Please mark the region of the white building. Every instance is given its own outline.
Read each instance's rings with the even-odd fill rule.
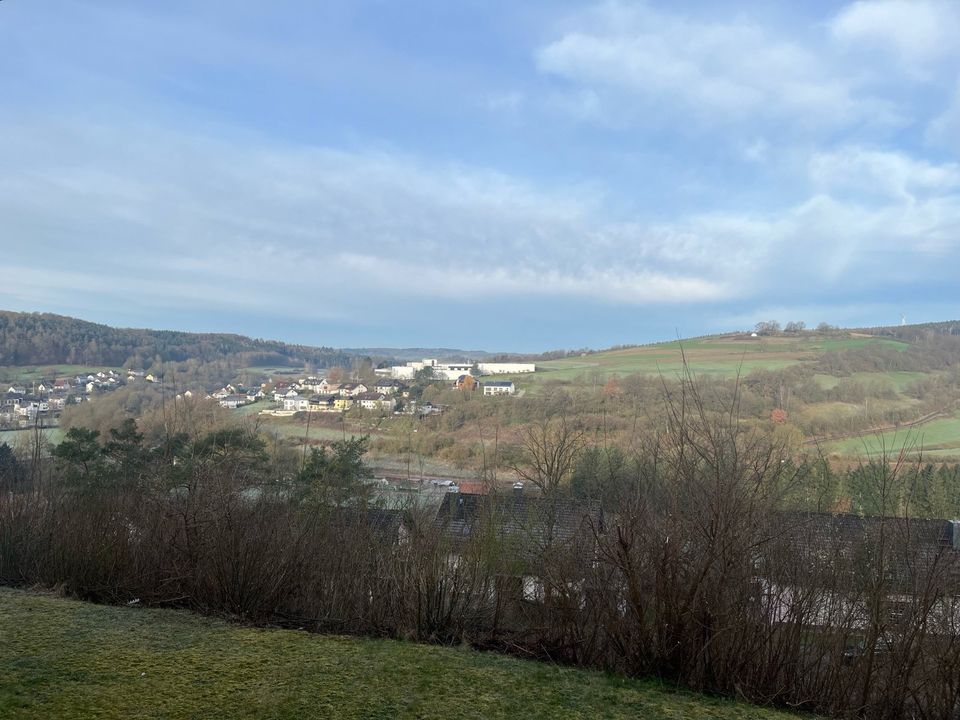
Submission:
[[[295,396],[291,397],[285,397],[283,401],[283,409],[286,411],[305,412],[310,410],[310,405],[309,398],[300,396]]]
[[[483,389],[483,393],[485,396],[508,395],[513,395],[515,392],[515,384],[511,381],[491,381],[482,383]]]
[[[217,399],[220,406],[229,409],[236,409],[248,403],[246,395],[231,394]]]
[[[396,406],[396,400],[394,397],[375,392],[368,392],[355,397],[362,408],[369,410],[394,410]]]
[[[536,365],[533,363],[487,363],[481,362],[476,365],[481,375],[510,374],[532,373],[536,371]]]
[[[424,359],[420,361],[410,362],[402,366],[394,366],[390,368],[390,374],[393,378],[412,380],[416,374],[425,368],[431,368],[438,379],[455,380],[465,374],[482,375],[533,373],[537,369],[534,363],[501,363],[483,362],[475,364],[467,362],[441,362],[436,359]]]

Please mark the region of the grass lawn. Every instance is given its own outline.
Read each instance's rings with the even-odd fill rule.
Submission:
[[[252,629],[176,611],[100,606],[0,587],[0,717],[13,719],[150,718],[642,718],[653,720],[664,718],[786,718],[792,715],[724,700],[664,690],[656,684],[456,648],[422,646],[403,642],[314,635],[295,631]]]
[[[931,459],[960,455],[960,413],[954,416],[931,421],[915,428],[864,436],[835,442],[826,447],[828,452],[851,456],[870,457],[880,455],[885,451],[889,455],[896,455],[905,447],[909,454],[917,454],[922,451],[924,455],[931,454]]]

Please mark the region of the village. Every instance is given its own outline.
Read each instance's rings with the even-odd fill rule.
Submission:
[[[48,424],[71,403],[79,404],[91,400],[96,394],[109,392],[130,384],[152,384],[160,381],[152,374],[135,370],[121,371],[106,369],[93,373],[53,379],[41,379],[29,384],[14,383],[8,386],[0,399],[0,428],[19,427],[37,424],[42,425]]]
[[[481,363],[441,362],[435,359],[426,359],[402,365],[375,369],[376,381],[367,383],[360,381],[332,382],[326,377],[308,376],[292,380],[270,380],[258,388],[246,388],[229,384],[209,395],[223,407],[233,410],[269,397],[275,406],[261,412],[280,417],[303,412],[343,412],[354,408],[385,413],[401,413],[425,415],[442,412],[442,406],[417,400],[412,394],[411,385],[416,379],[449,383],[458,390],[480,393],[485,396],[512,396],[518,393],[513,380],[479,380],[484,377],[535,372],[536,366],[531,363]]]
[[[443,412],[442,406],[420,401],[411,395],[411,387],[416,379],[449,384],[460,390],[478,392],[485,396],[514,396],[518,391],[513,380],[480,380],[484,377],[536,372],[533,363],[483,363],[441,362],[435,359],[424,360],[373,370],[377,380],[332,382],[327,377],[308,375],[289,379],[269,378],[254,387],[232,382],[212,392],[186,389],[175,398],[192,398],[198,395],[215,401],[223,408],[234,410],[259,402],[272,403],[271,407],[260,410],[264,414],[281,417],[314,412],[337,413],[355,409],[379,412],[427,415]],[[51,427],[67,405],[93,401],[99,395],[131,385],[159,385],[162,377],[140,370],[105,369],[70,377],[42,378],[30,383],[15,383],[8,385],[0,398],[0,430],[34,426]]]

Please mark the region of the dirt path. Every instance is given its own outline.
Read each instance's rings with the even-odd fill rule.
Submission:
[[[803,441],[803,445],[807,446],[820,445],[828,443],[894,431],[907,430],[923,425],[937,419],[950,417],[956,409],[956,402],[953,406],[929,413],[912,421],[893,425],[881,426],[829,436],[816,436]]]

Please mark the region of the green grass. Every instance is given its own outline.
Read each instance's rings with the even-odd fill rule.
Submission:
[[[895,455],[905,448],[909,454],[921,453],[940,458],[960,455],[960,412],[954,416],[931,421],[915,428],[867,435],[831,443],[827,448],[828,452],[849,456],[874,457],[885,452],[889,455]]]
[[[246,628],[177,611],[105,607],[0,587],[0,717],[12,719],[161,718],[637,718],[656,720],[663,718],[788,718],[788,714],[720,699],[664,690],[657,684],[457,648],[422,646],[402,642],[312,635],[303,632]]]
[[[6,430],[0,431],[0,444],[6,443],[13,447],[26,443],[32,443],[34,439],[34,428],[23,428],[25,429]],[[47,443],[56,445],[63,441],[64,431],[58,427],[41,429],[44,438]]]
[[[276,408],[275,404],[269,399],[260,399],[262,400],[238,407],[234,412],[234,414],[241,417],[254,416],[265,410],[271,410]]]
[[[917,371],[890,371],[888,372],[855,372],[851,377],[855,380],[860,381],[866,384],[877,383],[882,386],[887,386],[897,392],[902,392],[913,383],[930,376],[930,374]]]
[[[582,384],[603,383],[612,375],[624,376],[637,373],[651,375],[675,376],[682,372],[684,359],[695,374],[730,378],[760,369],[777,370],[816,358],[826,351],[865,347],[892,347],[904,350],[909,344],[885,338],[856,337],[828,338],[815,336],[762,338],[736,335],[670,342],[635,348],[628,348],[540,362],[536,374],[509,376],[522,387],[536,387],[551,380]]]

